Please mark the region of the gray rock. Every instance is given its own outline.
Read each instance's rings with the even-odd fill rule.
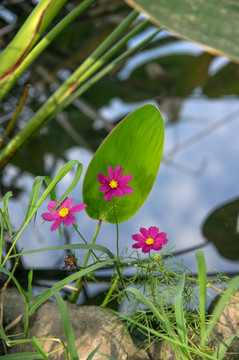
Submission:
[[[94,360],[100,360],[107,359],[105,355],[100,355],[100,353],[111,355],[119,360],[148,360],[149,358],[146,352],[138,349],[136,345],[134,344],[128,331],[126,331],[121,321],[106,309],[94,306],[78,306],[65,302],[71,323],[80,360],[85,360],[90,353],[100,344],[102,344],[94,357]],[[39,308],[31,319],[30,324],[28,337],[46,338],[60,338],[66,345],[66,340],[59,310],[57,304],[51,301],[48,301]],[[24,300],[20,300],[21,296],[17,290],[11,289],[6,291],[4,309],[6,325],[20,314],[25,312],[25,307]],[[59,343],[51,341],[42,341],[41,345],[47,353],[59,347]],[[54,360],[61,360],[65,359],[64,351],[60,351],[50,356],[49,359]],[[10,333],[23,333],[23,320]],[[9,353],[21,351],[21,346],[9,348]],[[27,345],[27,351],[33,351],[32,345]]]
[[[214,347],[218,347],[218,343],[223,342],[228,339],[232,335],[239,335],[239,303],[231,298],[229,303],[221,314],[216,325],[215,326],[211,335],[212,339],[211,342]],[[239,340],[236,336],[228,349],[228,353],[230,353],[230,359],[239,359]],[[233,296],[237,298],[239,302],[239,294]],[[214,309],[216,305],[214,302],[213,309]]]

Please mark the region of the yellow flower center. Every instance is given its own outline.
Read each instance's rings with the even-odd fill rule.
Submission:
[[[154,239],[153,239],[149,237],[145,242],[147,245],[151,245],[154,244]]]
[[[109,184],[109,186],[113,189],[118,187],[118,182],[115,180],[111,180]]]
[[[66,217],[69,213],[69,208],[63,207],[59,210],[59,215],[62,217]]]

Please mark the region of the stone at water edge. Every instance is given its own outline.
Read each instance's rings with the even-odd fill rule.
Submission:
[[[65,302],[70,319],[80,360],[85,360],[90,353],[100,344],[102,345],[92,360],[103,360],[108,359],[104,356],[98,354],[101,353],[107,354],[117,358],[119,360],[148,360],[149,358],[146,352],[138,349],[131,339],[129,332],[125,331],[123,324],[118,318],[107,310],[94,306],[78,306]],[[34,336],[38,338],[44,337],[53,338],[61,338],[66,344],[66,340],[57,304],[51,301],[46,301],[36,312],[31,318],[29,330],[29,338]],[[20,308],[15,315],[25,312],[24,301],[18,303],[21,296],[17,289],[8,289],[5,295],[5,307],[4,305],[5,318],[11,321],[14,320],[9,312],[12,312],[13,308],[17,309],[20,304]],[[45,341],[40,343],[46,353],[60,346],[59,342]],[[50,360],[66,360],[63,351],[54,354],[49,357]],[[23,323],[20,323],[12,332],[18,333],[23,331]],[[21,351],[21,347],[13,347],[9,349],[9,353]],[[27,344],[27,351],[33,351],[33,348]]]

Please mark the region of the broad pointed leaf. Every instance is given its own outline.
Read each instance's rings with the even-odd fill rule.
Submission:
[[[162,156],[164,137],[164,126],[162,117],[156,106],[152,105],[144,105],[131,113],[115,127],[98,149],[93,158],[89,166],[84,179],[83,188],[83,202],[87,204],[86,211],[89,216],[94,219],[100,219],[112,223],[116,222],[113,206],[115,204],[115,211],[118,222],[126,221],[136,213],[145,201],[151,190],[157,175]],[[110,201],[104,201],[104,193],[97,189],[101,185],[97,180],[98,173],[104,173],[108,178],[108,165],[113,169],[117,166],[123,167],[123,175],[132,175],[132,180],[128,185],[134,189],[134,192],[123,197],[115,197]]]
[[[239,62],[239,48],[238,44],[239,32],[238,22],[239,16],[239,1],[217,0],[202,0],[198,1],[186,0],[128,0],[124,1],[137,10],[147,14],[153,22],[175,33],[179,36],[203,45],[209,51],[221,55],[226,55],[235,61]]]

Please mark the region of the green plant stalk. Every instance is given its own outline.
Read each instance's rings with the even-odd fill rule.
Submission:
[[[4,220],[2,211],[0,208],[0,217],[1,215],[0,224],[0,265],[2,261],[3,246],[4,236]]]
[[[0,149],[1,149],[3,145],[5,140],[9,135],[11,133],[17,119],[26,101],[27,97],[30,87],[28,84],[25,88],[23,95],[17,108],[7,127],[1,139],[0,140]]]
[[[3,268],[10,256],[13,249],[15,252],[15,247],[16,243],[24,230],[42,203],[45,199],[51,192],[54,188],[57,183],[70,171],[70,169],[77,164],[77,168],[76,173],[80,167],[80,165],[82,169],[82,165],[76,160],[71,160],[63,166],[56,176],[49,184],[47,188],[41,196],[40,198],[35,205],[33,209],[28,215],[27,219],[26,219],[24,224],[17,232],[15,236],[17,236],[16,237],[9,250],[2,264]],[[67,191],[70,189],[72,190],[76,186],[76,182],[72,188],[74,181],[73,179],[73,183],[72,183]]]
[[[110,298],[118,283],[120,279],[119,275],[117,275],[107,294],[101,306],[102,307],[104,308],[110,300]],[[124,270],[125,266],[124,266],[121,271],[121,276]]]
[[[89,244],[87,242],[82,235],[78,229],[76,224],[74,222],[73,226],[79,236],[81,237],[85,244]],[[91,252],[95,257],[99,262],[99,259],[93,251],[91,249]]]
[[[215,357],[208,354],[204,353],[201,351],[189,346],[170,337],[166,334],[166,336],[163,332],[159,332],[153,329],[149,328],[127,316],[123,315],[123,314],[113,310],[110,311],[112,312],[123,320],[129,321],[139,327],[146,331],[151,333],[154,337],[163,339],[178,347],[184,348],[200,356],[202,356],[203,357],[199,359],[203,359],[204,355],[207,359],[213,360],[216,360]]]
[[[41,127],[45,125],[46,119],[52,119],[55,115],[55,110],[76,88],[79,84],[79,78],[84,75],[86,71],[97,59],[99,57],[114,43],[121,34],[132,22],[138,14],[134,11],[129,15],[91,55],[83,63],[62,85],[48,100],[37,112],[19,133],[1,150],[0,155],[0,167],[2,167],[24,144],[32,135],[38,132]],[[102,66],[102,62],[99,64]]]
[[[82,289],[82,284],[81,286],[82,278],[83,277],[81,277],[77,279],[75,286],[79,290],[74,291],[71,296],[70,301],[71,303],[75,303],[77,300],[80,293]],[[102,220],[99,220],[97,227],[92,239],[91,244],[92,246],[95,242],[100,229],[102,222]],[[87,266],[88,262],[91,252],[90,250],[89,250],[86,255],[83,263],[82,266],[84,268]]]
[[[1,84],[2,88],[0,92],[0,102],[14,85],[18,79],[27,69],[32,63],[48,46],[67,26],[74,21],[74,19],[78,17],[85,9],[95,2],[95,0],[85,0],[74,9],[68,14],[48,33],[31,51],[23,60],[19,65],[14,71],[10,79],[8,77],[6,83]]]
[[[54,117],[61,111],[71,104],[74,100],[80,96],[86,91],[95,83],[98,81],[105,75],[113,69],[116,65],[139,49],[141,47],[147,43],[162,30],[160,29],[159,29],[145,39],[133,48],[127,50],[110,63],[95,75],[86,82],[70,96],[61,104],[57,107],[53,114],[47,119],[47,122],[51,120]],[[0,168],[1,166],[1,152],[0,154]]]
[[[114,200],[113,201],[113,210],[115,218],[116,228],[116,243],[117,255],[118,260],[119,258],[119,228],[116,214]]]
[[[5,49],[0,56],[0,87],[1,91],[4,91],[4,85],[11,81],[11,77],[14,73],[17,68],[39,39],[48,26],[66,2],[66,0],[41,0],[38,4],[34,9],[11,42]]]
[[[206,265],[205,261],[204,254],[201,250],[196,252],[196,257],[198,264],[199,287],[199,295],[200,315],[200,323],[201,321],[200,328],[200,342],[201,348],[204,352],[206,349],[205,326],[206,318],[205,316],[206,312],[206,276],[207,278],[206,271]]]

